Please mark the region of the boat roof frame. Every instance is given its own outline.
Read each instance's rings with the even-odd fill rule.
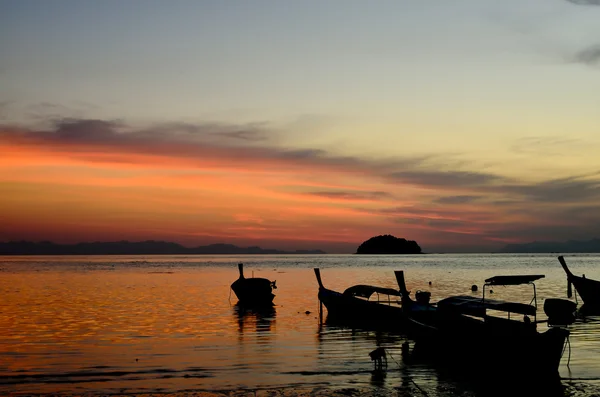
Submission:
[[[515,308],[529,306],[533,308],[534,323],[537,319],[537,293],[534,281],[538,280],[545,277],[545,275],[541,275],[516,275],[496,276],[486,279],[483,288],[482,303],[485,307],[485,295],[486,287],[497,286],[506,286],[510,285],[514,286],[519,285],[531,285],[533,289],[533,297],[529,305],[516,303],[507,302],[507,308],[511,307]],[[532,314],[530,313],[523,313],[527,310],[522,310],[520,311],[512,311],[512,313],[518,312],[520,314]],[[502,310],[508,312],[510,317],[511,310]],[[496,310],[499,310],[492,307],[489,309]]]
[[[505,301],[489,299],[485,300],[471,296],[452,296],[439,301],[437,306],[447,308],[450,310],[455,310],[461,313],[477,317],[485,317],[487,314],[487,310],[501,311],[508,313],[512,313],[535,316],[537,308],[532,305],[516,302]]]
[[[514,285],[529,284],[535,281],[545,277],[545,275],[505,275],[501,276],[496,276],[489,278],[485,280],[485,285]]]
[[[381,287],[377,286],[365,285],[360,284],[347,288],[343,293],[343,295],[347,295],[358,296],[368,299],[374,293],[391,296],[402,296],[400,291],[390,288]]]

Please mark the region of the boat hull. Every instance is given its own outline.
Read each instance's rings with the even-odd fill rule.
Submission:
[[[391,331],[400,331],[403,326],[403,313],[400,305],[390,304],[386,301],[384,302],[370,301],[350,296],[324,288],[320,288],[318,295],[320,302],[324,305],[327,310],[327,322],[341,324],[359,328],[388,330]]]
[[[421,316],[407,314],[407,328],[411,337],[421,344],[423,350],[434,353],[441,363],[448,365],[466,365],[477,371],[514,376],[526,375],[559,376],[558,371],[565,344],[569,331],[564,328],[550,328],[544,332],[537,332],[534,324],[527,324],[490,316],[483,320],[463,315],[454,314],[450,316],[432,313],[421,313]]]
[[[272,304],[273,300],[275,296],[272,292],[271,282],[267,279],[255,278],[244,279],[237,279],[231,286],[231,287],[241,304],[251,306],[259,306]]]

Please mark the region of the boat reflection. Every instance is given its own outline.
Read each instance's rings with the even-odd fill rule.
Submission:
[[[430,344],[416,342],[396,333],[367,331],[326,324],[319,324],[315,337],[317,341],[317,364],[314,371],[335,377],[336,382],[356,382],[367,381],[373,387],[382,392],[392,390],[402,395],[473,396],[532,396],[536,395],[553,396],[565,396],[565,387],[559,379],[540,379],[506,376],[506,372],[493,371],[494,352],[482,352],[478,356],[466,357],[441,357],[440,352],[432,350]],[[369,353],[378,347],[383,347],[387,355],[387,365],[378,369],[369,358]]]
[[[324,348],[327,343],[331,344],[352,342],[353,344],[366,345],[366,348],[387,347],[394,346],[393,349],[399,351],[401,344],[407,339],[403,335],[391,332],[357,328],[349,328],[344,321],[340,322],[329,318],[324,322],[318,324],[317,340],[320,348]]]
[[[233,306],[233,312],[238,324],[238,331],[241,337],[245,333],[256,333],[257,335],[270,336],[275,332],[274,330],[276,314],[276,310],[274,305],[251,306],[240,304],[239,302]]]

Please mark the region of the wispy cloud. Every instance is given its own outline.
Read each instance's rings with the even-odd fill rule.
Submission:
[[[579,5],[595,5],[600,6],[600,0],[567,0],[568,2]]]
[[[577,52],[572,56],[572,61],[590,66],[600,66],[600,43],[595,45],[591,46]],[[566,0],[569,2],[577,5],[588,6],[600,6],[600,0]]]
[[[200,124],[165,123],[142,128],[134,128],[119,121],[111,120],[76,119],[63,119],[54,123],[52,128],[42,130],[36,129],[25,129],[15,126],[5,126],[1,129],[0,134],[4,141],[23,146],[34,146],[51,150],[69,149],[63,156],[79,157],[89,155],[88,159],[101,161],[101,157],[91,155],[103,150],[107,153],[122,154],[128,158],[132,154],[160,155],[192,161],[204,161],[210,159],[251,168],[258,167],[263,168],[266,161],[285,167],[307,167],[312,169],[324,167],[351,172],[361,172],[368,168],[375,173],[379,170],[392,169],[416,165],[423,162],[423,157],[403,158],[381,161],[370,161],[350,156],[337,156],[320,149],[297,149],[271,146],[264,137],[268,131],[259,130],[255,123],[245,126],[210,123]],[[252,145],[244,145],[244,142],[257,140],[248,137],[260,137],[259,141],[265,141],[262,146]]]
[[[576,53],[573,58],[574,62],[579,62],[587,65],[594,66],[600,66],[600,43],[595,45],[587,48]]]
[[[36,185],[36,192],[48,192],[47,197],[70,196],[74,190],[91,211],[89,217],[99,223],[114,212],[108,207],[92,212],[94,202],[101,199],[116,206],[136,202],[136,208],[118,212],[124,214],[137,214],[136,222],[147,227],[155,213],[165,214],[153,222],[169,230],[178,230],[177,221],[185,225],[188,235],[196,226],[201,213],[207,220],[200,221],[208,229],[220,230],[223,235],[232,231],[244,236],[293,239],[300,227],[309,235],[333,241],[359,240],[364,233],[401,229],[433,244],[445,241],[466,241],[464,236],[470,236],[472,244],[495,243],[550,235],[552,230],[557,236],[596,231],[597,225],[588,219],[600,220],[600,173],[595,171],[563,178],[524,180],[489,171],[468,162],[449,162],[438,156],[411,156],[380,159],[341,155],[319,148],[298,148],[278,146],[270,137],[272,132],[267,122],[235,125],[223,123],[165,123],[136,127],[120,120],[62,118],[46,129],[5,125],[0,130],[0,145],[9,155],[0,160],[0,181],[9,181],[15,199],[9,203],[26,203],[45,199],[37,193],[34,197],[25,187]],[[556,138],[529,137],[516,146],[525,153],[545,147],[550,152],[563,144],[578,145],[578,141]],[[63,213],[68,211],[64,203],[52,201]],[[169,203],[177,203],[177,211],[165,210]],[[24,188],[15,194],[17,181]]]
[[[510,149],[517,154],[552,156],[559,156],[569,154],[574,150],[579,151],[589,149],[594,144],[578,139],[556,136],[531,136],[520,138],[514,142]]]
[[[565,13],[565,5],[557,4],[550,2],[541,2],[535,5],[531,2],[523,7],[505,7],[502,12],[493,14],[493,21],[501,23],[512,31],[527,36],[527,41],[531,46],[531,50],[553,58],[562,64],[576,63],[594,67],[600,66],[600,44],[594,41],[584,41],[597,35],[597,31],[583,13],[599,12],[593,6],[600,6],[600,0],[565,0],[566,8],[572,3],[574,12]],[[578,34],[580,35],[577,41],[571,40]]]
[[[327,198],[339,200],[358,201],[379,201],[385,199],[391,199],[394,197],[391,193],[382,191],[361,192],[357,191],[315,191],[306,193],[308,195]]]
[[[247,129],[245,130],[233,131],[229,131],[218,133],[212,133],[216,135],[223,137],[228,137],[234,139],[238,139],[246,141],[262,141],[268,139],[262,131],[258,130],[251,130]]]
[[[496,174],[474,171],[454,171],[450,170],[446,171],[439,171],[414,169],[416,170],[399,171],[389,174],[389,179],[404,183],[430,187],[475,187],[491,185],[501,182],[506,181],[506,178]]]
[[[493,190],[499,193],[515,195],[527,200],[528,203],[542,202],[565,203],[563,204],[588,202],[590,200],[598,200],[600,204],[600,181],[598,177],[600,173],[597,173],[590,176],[575,176],[566,178],[554,179],[545,181],[528,183],[502,185],[494,188]]]
[[[600,175],[596,173],[542,181],[526,182],[489,172],[446,169],[440,171],[433,156],[399,157],[381,160],[368,159],[352,156],[339,156],[321,149],[295,149],[269,145],[268,139],[261,139],[262,145],[258,145],[246,136],[267,136],[257,125],[244,126],[209,123],[205,124],[160,124],[142,128],[134,128],[119,120],[63,119],[56,122],[52,129],[40,130],[24,129],[13,126],[6,126],[0,130],[0,135],[4,142],[51,152],[58,152],[61,156],[100,162],[148,162],[147,158],[135,156],[144,155],[164,157],[190,165],[206,165],[208,160],[221,166],[261,171],[268,164],[276,170],[326,170],[360,177],[375,178],[382,183],[404,186],[409,185],[438,191],[439,197],[433,199],[436,203],[445,204],[469,203],[486,195],[510,195],[521,198],[556,202],[596,198],[599,192],[598,179]],[[324,197],[354,199],[378,199],[391,197],[390,192],[380,191],[361,192],[349,191],[324,190],[308,193]],[[532,137],[521,141],[516,150],[527,152],[533,148],[546,147],[553,148],[565,143],[574,144],[574,140]],[[447,194],[447,192],[468,192],[467,194]]]
[[[457,204],[463,204],[470,203],[482,198],[482,196],[481,196],[480,196],[458,195],[460,196],[446,196],[435,199],[434,202],[440,204],[450,204],[448,205]]]

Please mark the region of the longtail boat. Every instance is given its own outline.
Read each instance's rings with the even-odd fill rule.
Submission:
[[[405,285],[403,272],[396,272],[396,276],[402,296],[402,302],[408,335],[422,345],[428,346],[439,358],[449,365],[470,364],[477,370],[491,371],[494,375],[500,373],[518,375],[536,373],[545,376],[557,376],[559,366],[570,331],[566,327],[574,322],[575,303],[564,299],[546,299],[544,305],[548,320],[537,321],[537,299],[534,281],[544,277],[544,275],[511,275],[491,277],[485,280],[482,297],[470,296],[451,296],[434,303],[429,303],[427,299],[421,302],[411,299]],[[533,287],[533,297],[529,304],[489,299],[486,295],[486,290],[493,286],[517,286],[528,285]],[[546,331],[539,332],[536,327],[542,322],[549,322]],[[489,357],[484,366],[476,358]]]
[[[243,271],[243,263],[238,263],[239,273],[239,278],[231,284],[231,288],[234,292],[239,300],[240,304],[245,305],[254,306],[267,305],[271,304],[275,296],[272,292],[272,290],[277,288],[275,281],[271,281],[265,278],[245,278]]]
[[[319,288],[318,295],[319,302],[327,308],[327,321],[355,328],[389,330],[401,330],[403,315],[399,291],[395,289],[369,285],[360,284],[349,287],[342,292],[335,291],[324,287],[319,268],[314,268]]]
[[[568,268],[563,256],[559,256],[558,259],[567,276],[567,295],[570,299],[573,296],[572,287],[573,286],[585,305],[589,308],[591,307],[596,308],[600,308],[600,281],[586,278],[585,275],[579,276],[574,275]]]

